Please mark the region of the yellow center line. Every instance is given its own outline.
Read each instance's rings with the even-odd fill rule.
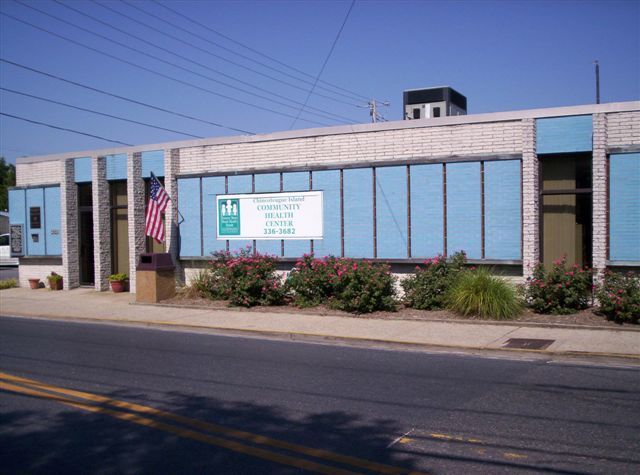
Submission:
[[[175,434],[181,437],[195,440],[209,444],[222,447],[239,453],[306,470],[326,474],[334,474],[351,475],[355,473],[350,471],[324,465],[318,463],[241,444],[241,443],[205,434],[188,429],[178,427],[131,413],[127,413],[80,402],[67,398],[4,382],[0,382],[0,389],[13,392],[52,400],[68,406],[96,413],[109,415],[118,419]]]
[[[325,450],[308,447],[222,426],[217,424],[198,420],[150,407],[118,400],[90,393],[48,385],[34,380],[15,376],[0,372],[0,379],[28,385],[45,390],[99,403],[108,404],[115,407],[171,420],[195,428],[206,431],[213,432],[267,446],[282,449],[317,458],[377,472],[394,475],[408,473],[419,475],[419,472],[409,472],[405,469],[399,468]],[[336,469],[331,469],[337,474]]]

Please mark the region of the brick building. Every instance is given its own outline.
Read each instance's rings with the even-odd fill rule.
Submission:
[[[23,158],[17,159],[17,186],[10,191],[10,224],[21,225],[20,285],[27,285],[27,278],[47,276],[52,270],[64,276],[66,289],[86,284],[106,291],[110,273],[125,272],[131,276],[131,292],[136,289],[135,268],[141,252],[169,251],[178,265],[177,278],[183,279],[202,266],[212,251],[249,245],[257,250],[281,256],[284,268],[305,252],[389,261],[400,272],[431,256],[465,250],[470,261],[494,266],[507,275],[526,277],[537,261],[549,262],[566,254],[570,262],[590,265],[600,272],[608,267],[640,269],[640,102],[616,103],[332,127],[259,135],[216,138]],[[258,239],[229,241],[217,235],[216,195],[322,190],[323,239],[306,240]],[[150,172],[161,178],[173,201],[166,214],[166,245],[155,244],[143,234]]]

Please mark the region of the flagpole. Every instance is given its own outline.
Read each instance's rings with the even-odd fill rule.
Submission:
[[[170,194],[166,191],[166,189],[158,179],[152,171],[150,171],[150,173],[151,177],[155,179],[163,190],[164,190],[169,200],[169,201],[173,202],[173,201]],[[178,213],[180,219],[181,217],[181,222],[179,219],[178,225],[182,223],[185,219],[183,215],[182,215],[177,207],[176,208],[176,209]]]

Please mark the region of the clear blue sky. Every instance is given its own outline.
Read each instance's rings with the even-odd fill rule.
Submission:
[[[232,99],[223,98],[134,67],[39,31],[4,15],[0,16],[0,56],[5,59],[129,98],[238,129],[259,133],[320,126],[310,121],[334,125],[347,118],[356,123],[370,122],[365,98],[392,102],[383,112],[389,121],[402,118],[402,90],[449,84],[467,96],[471,113],[595,103],[594,59],[601,61],[601,102],[640,100],[640,1],[357,1],[320,79],[352,91],[345,97],[317,87],[307,105],[325,112],[307,109],[293,122],[314,80],[299,81],[300,74],[167,10],[153,1],[97,1],[43,0],[27,4],[64,20],[66,24],[11,0],[0,0],[0,11],[83,44]],[[232,39],[313,76],[319,72],[352,1],[158,1]],[[128,103],[0,63],[1,87],[205,137],[239,134],[230,129],[220,128]],[[181,134],[147,128],[0,91],[0,111],[133,144],[155,143],[190,138]],[[13,162],[19,156],[111,147],[109,142],[42,127],[2,116],[0,120],[0,153]],[[118,12],[201,48],[196,49],[123,17]],[[194,74],[125,48],[129,46],[195,72]],[[64,4],[124,31],[117,31],[68,8]],[[99,38],[72,26],[77,25],[108,38]],[[239,100],[285,114],[252,108]],[[122,32],[129,32],[150,42],[146,44]],[[320,117],[315,113],[341,116]]]

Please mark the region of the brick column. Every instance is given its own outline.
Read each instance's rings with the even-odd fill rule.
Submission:
[[[63,161],[63,176],[61,182],[61,233],[62,255],[64,286],[64,290],[69,290],[80,286],[79,259],[78,212],[77,186],[75,182],[75,164],[74,159],[67,159]]]
[[[180,265],[178,258],[179,254],[179,227],[178,229],[179,217],[177,203],[177,181],[176,176],[179,169],[179,149],[168,149],[164,151],[165,179],[165,188],[172,200],[169,204],[165,212],[166,249],[171,255],[176,266],[176,280],[180,283],[184,283],[184,270]]]
[[[94,257],[94,267],[95,291],[104,291],[109,289],[109,283],[108,278],[111,273],[111,221],[110,196],[109,183],[106,176],[106,158],[95,156],[92,159],[92,191],[93,213]]]
[[[540,244],[539,233],[540,227],[539,204],[539,164],[536,151],[536,126],[535,119],[523,119],[523,132],[522,177],[523,241],[523,274],[524,278],[531,276],[533,269],[540,259]]]
[[[592,164],[593,168],[592,177],[593,181],[592,188],[593,209],[592,214],[593,221],[592,262],[596,280],[599,280],[606,268],[608,234],[607,229],[608,220],[607,213],[608,189],[608,173],[606,147],[607,141],[607,114],[599,113],[593,115],[593,145]]]
[[[138,263],[140,254],[145,251],[145,192],[144,181],[142,177],[141,153],[129,153],[127,157],[127,187],[128,209],[128,228],[129,262],[130,292],[136,293],[136,267]]]

